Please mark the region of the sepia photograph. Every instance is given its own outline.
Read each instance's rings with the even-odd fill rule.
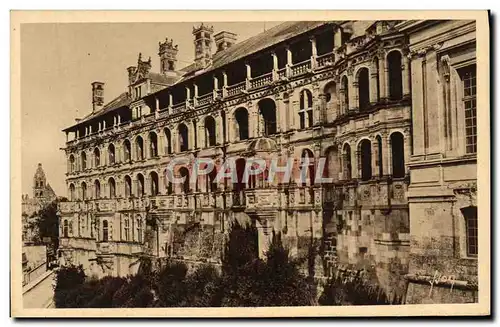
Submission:
[[[474,315],[490,315],[490,176],[489,19],[487,11],[327,12],[77,12],[11,12],[12,174],[18,176],[11,187],[11,316],[109,316],[234,317]]]

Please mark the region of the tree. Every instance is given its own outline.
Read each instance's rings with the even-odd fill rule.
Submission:
[[[186,285],[185,281],[188,269],[184,263],[171,261],[166,263],[166,265],[160,269],[155,281],[155,290],[158,296],[158,306],[165,307],[175,307],[184,306],[186,302]]]
[[[78,304],[75,299],[77,294],[79,294],[79,288],[84,284],[85,280],[85,274],[81,265],[79,266],[74,266],[64,267],[57,270],[55,276],[56,285],[54,291],[54,301],[57,308],[70,307],[78,307]]]
[[[50,237],[52,241],[51,244],[54,251],[58,248],[59,242],[59,219],[57,213],[57,209],[59,201],[60,200],[56,199],[40,210],[36,213],[37,218],[35,224],[39,231],[39,235],[41,240],[45,237]]]

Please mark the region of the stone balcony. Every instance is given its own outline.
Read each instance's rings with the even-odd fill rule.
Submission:
[[[59,240],[59,248],[62,249],[78,249],[92,251],[96,251],[96,244],[94,239],[89,238],[67,237],[60,237]]]
[[[138,255],[143,252],[143,245],[139,243],[133,242],[121,242],[110,241],[106,242],[96,242],[96,254],[99,255],[121,254],[130,255]]]

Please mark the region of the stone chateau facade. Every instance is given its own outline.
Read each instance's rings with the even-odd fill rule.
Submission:
[[[477,283],[476,146],[475,21],[336,21],[328,22],[287,22],[238,43],[236,34],[226,31],[215,33],[212,27],[202,24],[193,28],[195,61],[185,68],[177,68],[177,47],[169,38],[159,44],[160,73],[151,72],[151,59],[138,58],[136,66],[128,67],[128,90],[105,105],[103,82],[92,82],[92,112],[65,130],[66,138],[68,202],[60,203],[60,255],[62,264],[81,263],[89,274],[121,276],[136,273],[140,256],[178,258],[190,263],[219,262],[223,243],[233,221],[248,222],[256,227],[260,255],[265,254],[272,232],[280,232],[292,255],[308,258],[310,274],[328,277],[336,268],[364,269],[390,294],[405,295],[408,303],[431,301],[474,301]],[[246,184],[241,182],[246,161],[254,157],[278,161],[327,158],[324,169],[313,164],[303,170],[309,176],[302,183],[267,181],[267,170]],[[214,182],[216,172],[189,182],[193,164],[175,165],[175,177],[188,177],[183,184],[171,184],[166,177],[166,167],[173,158],[192,162],[197,158],[213,158],[218,167],[232,159],[240,183]],[[315,174],[332,178],[330,183],[314,183]],[[431,285],[428,279],[436,278],[436,270],[443,278]],[[295,164],[294,177],[301,173]]]

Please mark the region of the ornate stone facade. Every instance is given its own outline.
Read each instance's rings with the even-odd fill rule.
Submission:
[[[140,256],[174,257],[193,262],[218,262],[224,241],[232,221],[247,221],[257,227],[260,255],[265,254],[272,231],[281,233],[292,254],[309,259],[309,272],[319,276],[329,276],[335,268],[365,269],[391,294],[401,295],[405,292],[410,250],[410,222],[407,195],[409,183],[409,165],[414,139],[412,109],[414,84],[410,71],[414,65],[410,54],[409,36],[397,27],[403,23],[396,21],[350,21],[346,22],[287,22],[250,39],[210,53],[211,42],[199,43],[214,32],[211,27],[203,26],[193,30],[197,47],[195,52],[202,60],[179,71],[177,80],[162,84],[144,72],[143,77],[130,79],[128,94],[64,130],[75,137],[67,142],[65,150],[68,160],[67,182],[70,201],[60,204],[61,224],[61,255],[65,262],[82,263],[90,273],[124,275],[136,272]],[[165,176],[167,165],[174,159],[192,163],[195,158],[215,158],[218,170],[232,160],[239,179],[246,161],[254,156],[285,165],[289,157],[300,163],[301,158],[327,159],[324,169],[313,166],[307,169],[308,178],[304,183],[265,181],[266,171],[248,184],[214,183],[212,175],[196,177],[192,183],[170,184]],[[192,164],[175,166],[174,176],[188,177],[194,173]],[[310,177],[318,174],[333,179],[328,183],[317,183]],[[293,176],[301,175],[298,165],[294,165]]]

